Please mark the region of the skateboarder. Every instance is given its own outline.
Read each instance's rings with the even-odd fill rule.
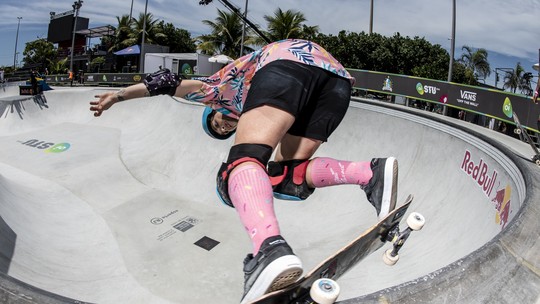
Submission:
[[[359,184],[381,219],[395,207],[397,186],[397,161],[393,158],[377,158],[370,161],[354,162],[323,157],[311,158],[322,143],[326,142],[342,120],[348,108],[354,79],[335,58],[320,46],[310,41],[289,39],[272,43],[229,64],[212,76],[195,80],[183,80],[166,69],[146,76],[144,83],[134,85],[116,92],[110,92],[95,96],[99,99],[90,102],[94,115],[99,116],[114,104],[129,99],[160,94],[170,94],[207,105],[202,122],[205,132],[215,139],[225,139],[236,134],[226,162],[220,168],[217,178],[217,188],[221,201],[236,210],[252,242],[253,250],[244,261],[245,282],[242,303],[248,302],[268,292],[282,288],[295,282],[302,274],[302,263],[281,235],[273,206],[273,194],[280,198],[295,200],[304,200],[317,188],[342,184]],[[277,149],[274,161],[269,163],[271,153]]]

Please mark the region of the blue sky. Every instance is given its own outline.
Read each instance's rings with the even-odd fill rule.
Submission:
[[[456,39],[456,58],[460,57],[462,45],[468,45],[474,48],[484,48],[488,50],[491,68],[513,68],[519,61],[526,70],[538,74],[532,68],[533,64],[538,62],[540,45],[540,0],[477,0],[461,1],[457,0]],[[404,36],[419,36],[450,50],[452,0],[375,0],[373,31],[389,37],[397,32]],[[304,13],[307,25],[318,25],[321,33],[336,34],[341,30],[358,32],[369,31],[369,16],[370,0],[250,0],[248,4],[248,16],[255,22],[265,27],[264,15],[272,15],[277,8],[298,10]],[[0,66],[13,66],[18,16],[23,18],[20,23],[18,49],[20,60],[26,43],[47,35],[50,10],[59,13],[71,10],[73,1],[61,0],[29,0],[25,1],[3,0],[0,4]],[[200,21],[215,19],[217,9],[227,10],[217,0],[207,6],[198,5],[199,0],[148,0],[148,9],[155,17],[172,23],[191,32],[193,36],[208,33],[209,28]],[[110,24],[116,26],[116,16],[130,13],[131,1],[91,0],[84,1],[79,15],[90,19],[90,28]],[[135,16],[144,11],[145,0],[133,0],[133,15]],[[246,4],[244,0],[229,0],[241,8]],[[486,83],[493,85],[495,72]]]

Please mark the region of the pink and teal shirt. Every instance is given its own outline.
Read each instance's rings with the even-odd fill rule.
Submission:
[[[190,101],[203,103],[231,117],[238,118],[241,112],[248,93],[250,88],[251,80],[257,71],[267,64],[276,60],[289,60],[321,68],[347,79],[353,84],[355,80],[333,56],[316,43],[304,40],[294,39],[289,39],[272,43],[265,46],[259,50],[246,55],[229,64],[213,75],[205,78],[194,78],[203,82],[203,86],[199,91],[187,94],[184,98]]]

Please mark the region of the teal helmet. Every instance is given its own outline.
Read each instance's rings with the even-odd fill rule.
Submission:
[[[202,127],[206,134],[215,139],[224,140],[229,138],[235,133],[235,129],[230,132],[226,134],[220,134],[215,131],[211,126],[212,120],[214,116],[217,111],[209,107],[205,107],[202,117]]]

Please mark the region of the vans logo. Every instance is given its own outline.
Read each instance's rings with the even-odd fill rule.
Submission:
[[[477,101],[477,93],[475,92],[470,91],[460,90],[460,98],[457,99],[457,102],[461,104],[464,104],[468,106],[478,107],[479,103]]]
[[[476,101],[477,93],[475,92],[460,90],[460,95],[462,99],[470,101]]]
[[[58,143],[58,144],[51,142],[44,141],[36,139],[32,139],[24,142],[21,142],[21,144],[42,150],[47,153],[60,153],[66,151],[72,146],[68,143]]]

